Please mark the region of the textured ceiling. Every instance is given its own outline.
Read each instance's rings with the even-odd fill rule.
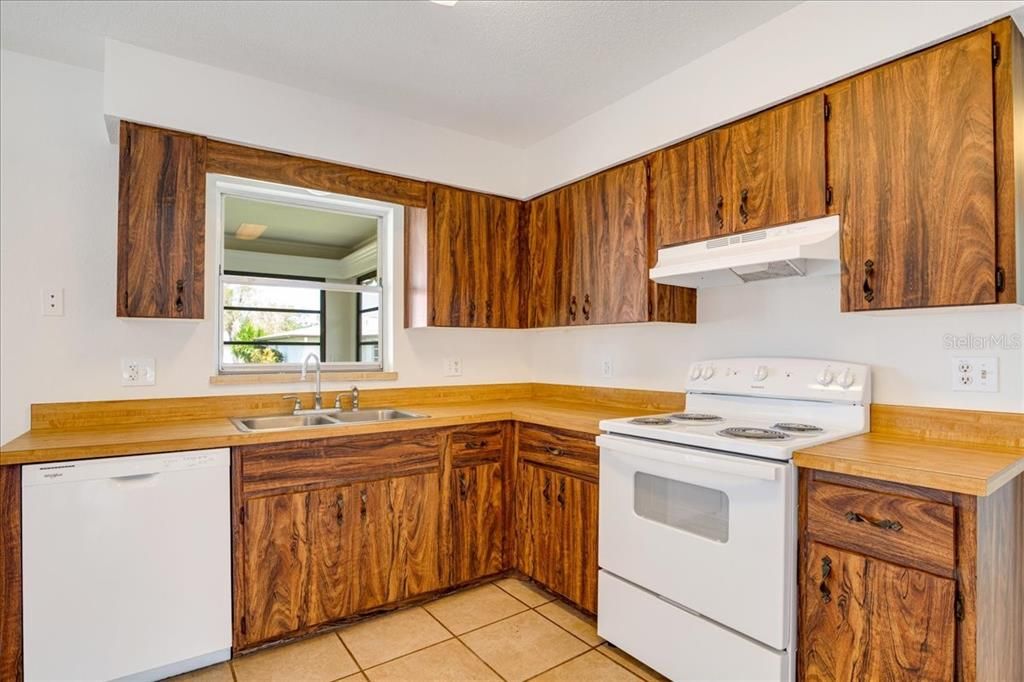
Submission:
[[[328,95],[515,146],[527,146],[592,113],[791,8],[797,2],[742,2],[605,0],[519,1],[463,0],[451,8],[420,0],[359,2],[240,2],[236,1],[64,2],[4,0],[0,5],[0,39],[4,48],[102,70],[104,37]]]

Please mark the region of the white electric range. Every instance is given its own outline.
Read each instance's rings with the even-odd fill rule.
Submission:
[[[686,387],[686,412],[601,421],[600,488],[598,629],[601,636],[674,680],[789,680],[795,677],[796,568],[796,471],[790,460],[795,450],[865,432],[869,429],[870,367],[826,360],[782,358],[735,358],[694,363]]]

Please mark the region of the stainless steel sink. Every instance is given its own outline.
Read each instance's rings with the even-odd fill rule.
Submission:
[[[333,416],[342,423],[358,423],[380,421],[389,421],[409,419],[422,418],[423,415],[405,412],[390,408],[384,408],[380,409],[370,409],[351,412],[343,412]]]
[[[333,426],[345,424],[389,421],[420,418],[422,415],[386,408],[349,412],[333,411],[311,414],[263,416],[243,418],[239,417],[231,418],[232,423],[242,432],[293,430],[314,427]]]

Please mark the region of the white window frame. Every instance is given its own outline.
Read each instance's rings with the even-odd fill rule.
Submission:
[[[379,295],[379,362],[328,362],[321,358],[322,371],[347,372],[382,372],[391,370],[391,306],[393,298],[391,268],[392,234],[396,216],[396,205],[326,192],[217,174],[207,174],[207,226],[213,224],[216,237],[215,257],[217,284],[215,346],[215,360],[218,375],[277,374],[301,372],[301,363],[278,363],[270,365],[227,364],[223,360],[224,284],[244,284],[316,289],[330,292],[375,293]],[[224,197],[236,197],[377,218],[377,286],[224,274]]]

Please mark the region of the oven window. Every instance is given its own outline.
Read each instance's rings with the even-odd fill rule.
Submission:
[[[634,482],[634,512],[644,518],[715,541],[724,543],[728,541],[729,500],[726,494],[718,490],[643,473],[637,471]]]

